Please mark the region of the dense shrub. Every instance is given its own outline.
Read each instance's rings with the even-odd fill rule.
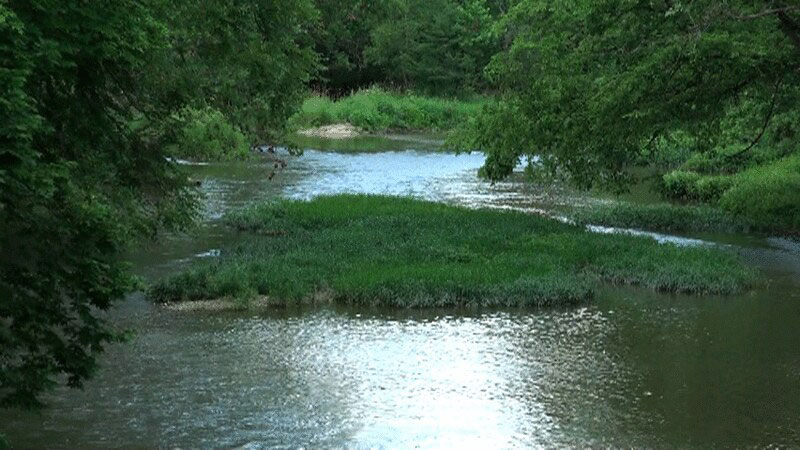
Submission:
[[[734,177],[725,175],[711,176],[704,176],[694,172],[680,170],[676,170],[663,176],[660,188],[662,193],[666,198],[674,200],[708,203],[716,203],[722,196],[734,183]]]
[[[690,200],[694,198],[695,186],[702,176],[694,172],[677,170],[666,174],[663,176],[660,188],[663,195],[667,198],[677,200]]]
[[[167,148],[167,152],[174,156],[202,160],[226,160],[246,158],[250,154],[249,150],[250,146],[246,137],[238,127],[230,123],[221,112],[212,108],[196,109],[187,107],[172,116],[169,126],[174,127],[174,143]]]
[[[792,232],[800,231],[800,155],[794,155],[765,166],[754,167],[736,176],[735,185],[723,195],[719,204],[726,210],[746,218],[764,226]]]
[[[757,146],[746,152],[741,154],[743,144],[716,149],[706,152],[695,152],[682,164],[681,169],[687,171],[708,175],[719,174],[734,174],[750,167],[769,163],[785,156],[785,151],[781,147]]]
[[[475,114],[486,101],[480,98],[471,100],[461,100],[426,97],[410,94],[391,93],[378,88],[371,88],[334,102],[327,98],[318,96],[307,99],[299,112],[290,118],[289,125],[294,130],[336,123],[349,123],[360,128],[370,131],[401,130],[408,131],[446,131],[456,128]]]
[[[732,187],[735,179],[731,176],[719,175],[721,176],[708,176],[702,177],[695,183],[694,190],[695,199],[700,202],[709,203],[716,203],[728,189]]]

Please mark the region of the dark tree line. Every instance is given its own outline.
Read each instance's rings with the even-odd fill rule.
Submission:
[[[403,89],[410,89],[430,94],[450,94],[481,91],[488,88],[482,71],[491,58],[499,49],[499,41],[492,27],[495,22],[508,7],[505,1],[477,0],[315,0],[321,17],[318,29],[314,33],[315,47],[321,57],[321,70],[314,83],[317,88],[336,96],[375,84],[380,84]]]

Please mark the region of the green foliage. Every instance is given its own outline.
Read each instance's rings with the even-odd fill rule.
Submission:
[[[794,155],[770,163],[755,164],[750,168],[738,174],[713,176],[678,170],[664,175],[661,187],[663,195],[670,199],[714,204],[718,204],[728,212],[760,229],[776,231],[793,232],[800,229],[800,197],[797,193],[800,186],[800,157]]]
[[[162,229],[184,227],[196,217],[196,194],[188,188],[186,175],[166,158],[164,148],[172,143],[179,152],[224,156],[242,153],[245,141],[276,140],[282,135],[286,119],[301,102],[316,61],[306,30],[317,20],[311,0],[289,0],[277,2],[212,0],[200,4],[175,0],[128,0],[88,2],[75,0],[0,0],[0,118],[0,324],[0,407],[38,407],[40,394],[61,379],[76,388],[96,370],[96,356],[120,336],[103,318],[102,312],[138,285],[119,255],[136,239],[153,235]]]
[[[680,166],[683,170],[701,174],[724,173],[733,173],[737,171],[741,168],[741,161],[722,155],[717,152],[695,152]]]
[[[221,112],[211,108],[207,108],[199,110],[187,107],[175,113],[165,124],[177,133],[174,139],[175,144],[167,147],[166,152],[172,156],[202,160],[222,160],[245,159],[250,156],[250,146],[246,137],[239,128],[231,124]]]
[[[723,174],[734,174],[752,167],[770,163],[785,156],[789,153],[779,145],[775,146],[760,145],[745,153],[740,155],[741,146],[718,147],[706,152],[694,152],[681,164],[681,169],[706,175]]]
[[[67,1],[0,1],[0,82],[4,93],[0,106],[0,230],[0,406],[39,407],[39,393],[56,383],[56,375],[62,375],[69,386],[79,386],[96,369],[96,355],[118,336],[98,314],[137,285],[118,255],[135,236],[152,233],[162,227],[178,227],[193,215],[192,193],[185,189],[185,177],[166,161],[158,146],[128,128],[132,110],[146,109],[138,80],[149,54],[167,45],[163,30],[143,1],[94,2],[91,7]]]
[[[290,118],[289,127],[296,130],[324,125],[339,123],[348,123],[368,131],[402,130],[407,131],[449,131],[464,123],[470,117],[475,115],[486,100],[479,98],[467,100],[448,99],[387,92],[378,88],[370,88],[334,102],[326,97],[312,97],[306,100],[299,112]]]
[[[800,232],[800,172],[800,154],[779,160],[769,165],[755,167],[737,175],[734,186],[723,195],[720,201],[721,207],[730,212],[746,218],[762,226],[789,232]]]
[[[247,242],[225,252],[219,261],[198,264],[187,271],[158,283],[149,290],[149,297],[158,302],[188,301],[257,294],[268,296],[274,304],[290,304],[312,300],[325,292],[327,300],[346,303],[416,307],[467,305],[541,306],[577,303],[591,297],[595,280],[638,285],[669,292],[727,293],[740,291],[752,281],[751,274],[730,254],[709,248],[684,248],[659,244],[652,239],[620,235],[600,235],[534,215],[459,208],[409,199],[367,196],[334,196],[307,202],[283,202],[261,205],[234,214],[227,219],[230,226],[247,233]]]
[[[728,189],[732,187],[734,183],[734,177],[725,175],[715,176],[707,176],[688,171],[676,170],[664,175],[660,187],[662,193],[665,197],[673,200],[688,201],[707,203],[716,203]]]
[[[159,17],[168,25],[169,46],[152,57],[145,80],[155,102],[166,105],[168,111],[177,111],[185,107],[201,111],[209,107],[222,113],[229,122],[243,132],[251,144],[278,143],[283,137],[286,120],[303,101],[311,74],[317,69],[317,59],[308,32],[318,23],[318,14],[311,0],[289,0],[277,1],[243,0],[232,2],[225,0],[205,0],[200,8],[197,3],[180,0],[157,0],[161,7]]]
[[[396,0],[388,18],[372,31],[373,44],[366,52],[367,59],[384,68],[387,81],[406,87],[411,87],[430,93],[453,93],[460,90],[475,90],[485,86],[481,71],[500,47],[491,29],[494,20],[485,1],[479,0],[454,1],[450,0]]]
[[[431,94],[450,94],[466,91],[478,92],[487,86],[482,72],[492,55],[500,50],[500,42],[493,28],[495,21],[508,7],[506,0],[342,0],[338,1],[315,0],[321,19],[318,27],[313,28],[311,34],[321,59],[322,67],[319,76],[314,82],[315,87],[336,97],[376,84],[413,89]]]
[[[496,27],[511,44],[494,58],[488,69],[492,82],[502,91],[502,101],[489,105],[466,134],[471,147],[487,150],[486,172],[493,180],[509,175],[522,156],[540,155],[542,171],[568,176],[577,186],[620,186],[632,181],[628,169],[648,150],[678,132],[691,138],[693,151],[706,152],[720,144],[736,146],[738,152],[748,153],[749,144],[757,140],[765,124],[775,141],[791,139],[794,133],[800,75],[796,70],[800,16],[797,9],[786,9],[765,1],[740,1],[646,2],[622,0],[554,2],[543,0],[520,0]]]
[[[735,179],[730,176],[707,176],[699,179],[695,185],[695,196],[698,201],[706,203],[715,203],[735,184]]]
[[[682,171],[678,170],[664,175],[661,186],[661,190],[663,195],[668,198],[680,200],[689,200],[694,198],[696,190],[696,185],[702,176],[693,172]]]
[[[594,225],[665,232],[716,232],[743,233],[751,231],[754,227],[746,221],[735,217],[717,208],[706,206],[691,206],[675,205],[667,203],[656,204],[615,203],[608,205],[602,205],[589,208],[576,210],[571,216],[576,223],[582,225]]]
[[[315,4],[320,13],[319,26],[313,30],[315,47],[320,56],[322,68],[315,83],[318,87],[336,94],[344,94],[356,89],[365,87],[384,80],[383,70],[365,58],[365,51],[372,46],[372,30],[388,18],[393,5],[391,0],[316,0]]]

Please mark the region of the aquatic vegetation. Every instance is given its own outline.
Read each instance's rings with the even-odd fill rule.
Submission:
[[[743,291],[754,279],[751,271],[743,267],[735,255],[713,248],[681,248],[642,237],[592,234],[582,228],[523,213],[467,209],[405,198],[345,195],[319,198],[310,202],[284,201],[259,205],[227,217],[228,224],[243,233],[243,243],[225,252],[218,261],[198,263],[187,271],[154,284],[148,296],[157,303],[261,295],[278,304],[329,301],[352,304],[415,307],[476,305],[487,306],[539,306],[576,304],[590,299],[598,283],[638,285],[660,291],[705,294],[725,294]]]
[[[307,99],[303,104],[300,111],[289,119],[289,128],[296,130],[338,123],[348,123],[370,132],[394,130],[401,131],[449,131],[464,123],[468,118],[476,114],[482,105],[489,101],[483,98],[478,98],[471,100],[462,100],[420,96],[412,94],[402,94],[389,92],[378,88],[372,88],[357,92],[350,96],[334,101],[326,97],[315,96]]]
[[[621,202],[617,203],[599,205],[574,211],[570,217],[577,223],[583,225],[595,225],[669,232],[750,232],[755,226],[745,219],[739,218],[718,208],[701,205],[677,205],[668,203],[650,204],[642,204]]]

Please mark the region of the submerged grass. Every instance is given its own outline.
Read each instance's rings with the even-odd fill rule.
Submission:
[[[580,225],[597,225],[613,227],[639,229],[662,232],[707,232],[730,233],[744,233],[752,231],[754,227],[752,223],[742,218],[736,217],[716,207],[695,205],[679,205],[667,203],[653,204],[643,204],[623,202],[599,205],[574,211],[571,215],[573,220]]]
[[[307,99],[302,105],[301,110],[289,119],[289,129],[297,130],[339,123],[348,123],[370,132],[398,131],[409,132],[446,132],[454,129],[476,114],[488,100],[481,98],[465,100],[439,98],[389,92],[378,88],[373,88],[357,92],[336,102],[326,97],[315,96]]]
[[[578,227],[523,213],[467,209],[403,198],[345,195],[320,198],[310,202],[285,201],[260,205],[228,216],[228,224],[246,235],[245,242],[213,262],[200,263],[181,274],[157,283],[149,291],[149,297],[158,302],[268,296],[273,303],[288,304],[324,300],[351,304],[420,307],[470,305],[495,306],[538,306],[572,304],[589,300],[599,282],[636,285],[667,292],[728,294],[743,290],[753,279],[753,274],[740,263],[735,255],[713,248],[681,248],[642,237],[592,234]]]

